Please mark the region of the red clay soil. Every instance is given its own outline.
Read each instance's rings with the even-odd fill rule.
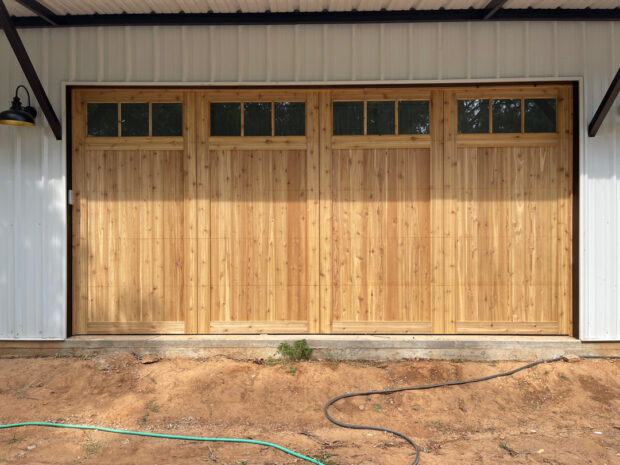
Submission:
[[[128,353],[87,359],[65,358],[0,359],[0,422],[49,421],[184,435],[250,438],[273,442],[320,460],[327,465],[408,465],[413,461],[412,449],[401,440],[385,433],[341,429],[324,419],[322,407],[328,399],[344,392],[440,382],[481,376],[517,367],[519,362],[484,363],[428,361],[404,361],[380,363],[348,362],[302,362],[270,366],[256,362],[214,358],[206,360],[168,359],[146,365]],[[389,427],[413,437],[424,449],[420,464],[620,464],[620,362],[593,360],[537,366],[514,376],[471,385],[343,401],[332,409],[336,416],[345,421]],[[0,464],[250,464],[271,465],[308,463],[264,446],[197,443],[61,429],[28,427],[0,431]]]

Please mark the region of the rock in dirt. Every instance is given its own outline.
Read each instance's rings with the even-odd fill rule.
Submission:
[[[562,357],[565,362],[572,363],[578,362],[582,359],[578,356],[573,354],[568,354]]]
[[[141,363],[144,364],[151,364],[159,362],[161,359],[158,357],[154,355],[144,355],[140,360]]]

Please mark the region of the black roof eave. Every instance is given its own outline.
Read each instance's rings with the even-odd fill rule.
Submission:
[[[182,25],[266,25],[297,24],[331,24],[364,23],[484,21],[488,13],[486,9],[470,9],[453,10],[441,9],[437,10],[371,11],[322,12],[252,13],[193,13],[107,14],[54,16],[51,21],[37,16],[12,18],[14,25],[19,28],[63,27],[126,26]],[[613,9],[532,9],[500,9],[491,16],[494,21],[620,21],[620,7]]]

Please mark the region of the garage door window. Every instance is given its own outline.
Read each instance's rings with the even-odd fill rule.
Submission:
[[[337,136],[342,135],[384,135],[429,134],[429,101],[404,101],[386,100],[384,101],[355,101],[345,102],[337,101],[333,103],[333,135]]]
[[[166,103],[136,102],[127,103],[119,102],[112,103],[87,103],[87,137],[183,137],[182,123],[183,117],[183,103],[175,102]]]
[[[266,137],[275,136],[305,136],[305,102],[212,102],[210,106],[210,136],[240,137],[247,136],[262,136]]]

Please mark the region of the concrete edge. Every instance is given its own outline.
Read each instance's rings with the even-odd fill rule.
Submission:
[[[273,335],[241,336],[228,335],[224,336],[84,336],[70,338],[64,341],[0,341],[0,357],[36,357],[45,356],[68,357],[89,357],[101,354],[128,352],[138,355],[156,355],[162,357],[206,358],[220,356],[241,359],[254,359],[267,358],[274,355],[277,347],[282,342],[290,342],[300,339],[306,339],[313,350],[313,359],[356,360],[392,360],[409,359],[485,361],[512,360],[524,361],[551,358],[569,354],[582,355],[611,355],[620,356],[620,342],[595,343],[587,342],[564,336],[547,337],[543,336],[329,336]]]

